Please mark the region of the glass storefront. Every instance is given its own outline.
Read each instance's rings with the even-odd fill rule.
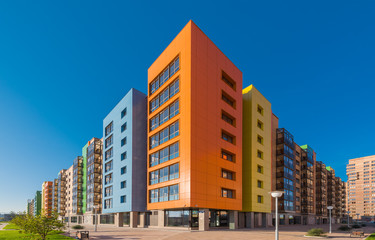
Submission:
[[[124,212],[123,215],[123,225],[130,225],[130,212]]]
[[[209,217],[210,227],[227,227],[229,226],[228,221],[229,223],[228,215],[228,211],[212,210],[210,210],[209,213]]]
[[[109,214],[107,215],[101,215],[100,218],[100,224],[114,224],[114,216],[113,214]]]
[[[185,227],[189,227],[190,210],[166,210],[165,213],[165,226],[174,226]]]

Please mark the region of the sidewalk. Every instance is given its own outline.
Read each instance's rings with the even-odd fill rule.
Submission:
[[[4,230],[2,229],[9,223],[1,223],[0,228],[0,230]]]
[[[202,232],[198,231],[191,231],[148,228],[138,228],[132,229],[128,227],[117,228],[112,226],[102,225],[98,225],[98,232],[94,232],[94,226],[85,226],[85,230],[90,231],[90,239],[96,240],[103,239],[137,239],[154,240],[158,239],[167,240],[204,240],[208,239],[217,240],[225,240],[229,239],[238,240],[246,239],[255,240],[270,240],[274,239],[274,228],[260,229],[219,230],[212,229],[209,231]],[[329,224],[323,225],[298,225],[280,226],[280,240],[286,240],[317,239],[315,238],[308,238],[304,237],[308,230],[312,228],[323,228],[326,233],[329,229]],[[337,228],[342,224],[332,225],[332,233],[330,237],[336,240],[345,240],[354,239],[349,236],[350,232],[345,232],[337,231]],[[364,239],[371,233],[375,232],[375,227],[369,226],[358,230],[364,231],[366,237]],[[75,236],[76,230],[71,230],[71,236]]]

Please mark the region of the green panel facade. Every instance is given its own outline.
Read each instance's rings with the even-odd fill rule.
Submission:
[[[34,215],[37,216],[35,215],[40,215],[41,211],[41,191],[36,191],[36,192],[34,200]]]

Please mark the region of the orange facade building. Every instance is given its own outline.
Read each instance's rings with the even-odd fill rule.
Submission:
[[[150,225],[165,226],[182,226],[203,229],[210,227],[224,227],[237,228],[238,211],[242,210],[242,73],[191,20],[151,66],[148,70],[148,186],[147,190],[148,200],[147,206],[148,210],[153,210],[150,219]]]
[[[53,182],[49,181],[45,181],[42,185],[42,214],[46,216],[51,216],[52,212],[52,192]]]

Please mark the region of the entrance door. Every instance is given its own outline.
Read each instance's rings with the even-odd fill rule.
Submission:
[[[199,215],[198,210],[192,210],[191,213],[191,227],[194,228],[198,228],[199,226]]]

